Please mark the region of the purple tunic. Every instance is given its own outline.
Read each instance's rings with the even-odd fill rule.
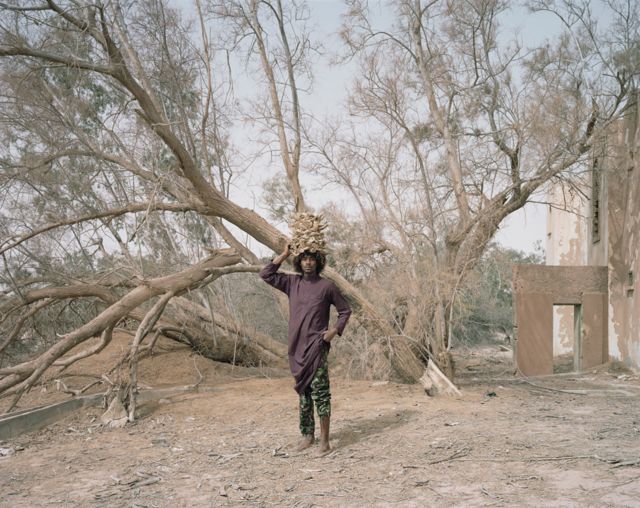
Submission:
[[[288,351],[290,369],[296,381],[295,390],[302,395],[308,388],[321,361],[323,348],[329,348],[330,344],[323,340],[324,332],[328,330],[331,304],[335,306],[338,312],[336,327],[339,335],[341,335],[351,313],[350,306],[333,282],[316,275],[306,279],[302,275],[279,273],[280,264],[269,263],[260,271],[260,276],[264,281],[288,295],[289,303]]]

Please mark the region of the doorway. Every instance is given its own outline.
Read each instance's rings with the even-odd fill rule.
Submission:
[[[576,304],[557,304],[553,306],[553,373],[564,373],[577,371],[581,371],[581,351],[582,305]]]

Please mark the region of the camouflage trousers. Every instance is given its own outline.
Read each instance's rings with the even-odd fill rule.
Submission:
[[[315,373],[309,388],[299,397],[300,421],[300,430],[302,435],[313,435],[315,430],[314,407],[314,402],[317,413],[320,418],[331,415],[331,400],[329,376],[327,357],[328,351],[325,349],[322,360]]]

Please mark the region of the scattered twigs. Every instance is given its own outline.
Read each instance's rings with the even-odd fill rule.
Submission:
[[[161,478],[157,476],[152,476],[145,478],[137,479],[127,483],[126,490],[129,490],[135,488],[151,485],[160,481],[161,481]]]
[[[534,387],[541,390],[545,390],[554,392],[561,393],[576,395],[587,395],[589,392],[589,390],[568,390],[558,389],[542,386],[532,382],[526,377],[522,377],[521,381]]]
[[[623,459],[611,459],[607,460],[608,463],[613,464],[613,467],[616,468],[632,466],[640,465],[640,458],[636,458],[638,459],[621,460]]]
[[[124,482],[123,480],[112,475],[112,478],[115,482],[115,486],[95,493],[94,497],[97,499],[105,499],[120,494],[121,492],[130,490],[155,484],[163,480],[161,477],[147,474],[146,472],[138,471],[134,474],[138,477]]]
[[[504,459],[488,457],[483,457],[468,459],[462,458],[448,459],[446,460],[466,461],[489,462],[503,463],[514,462],[547,462],[558,461],[577,460],[590,459],[602,461],[607,461],[595,455],[567,455],[563,456],[535,457],[513,458],[504,458]]]
[[[484,495],[493,499],[503,499],[499,496],[495,495],[491,493],[483,486],[481,488],[481,493]]]
[[[455,451],[453,454],[446,458],[433,461],[429,462],[430,465],[432,465],[444,462],[456,460],[460,460],[461,457],[465,457],[466,456],[471,452],[471,448],[462,448],[462,449]]]
[[[404,469],[427,469],[428,467],[429,466],[414,465],[410,464],[404,465],[406,464],[401,464],[401,467]]]
[[[640,464],[640,459],[625,460],[619,459],[605,459],[596,455],[575,455],[530,457],[514,458],[476,457],[464,459],[471,452],[471,448],[462,448],[446,458],[435,460],[428,463],[431,465],[451,461],[458,461],[463,462],[467,461],[478,462],[493,462],[498,463],[521,462],[549,462],[558,461],[581,460],[589,459],[614,464],[614,467],[619,467],[632,466]],[[426,468],[426,466],[408,465],[402,465],[403,468]]]
[[[528,476],[523,476],[511,477],[507,483],[509,485],[517,485],[518,482],[523,482],[537,480],[541,480],[541,476],[531,475],[526,475]]]
[[[607,491],[611,491],[612,489],[640,481],[640,476],[637,476],[622,482],[612,484],[608,484],[603,486],[591,489],[584,489],[588,492],[600,491],[602,490]]]

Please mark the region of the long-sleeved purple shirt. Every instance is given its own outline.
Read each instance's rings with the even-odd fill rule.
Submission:
[[[288,355],[291,372],[295,379],[295,390],[302,395],[308,388],[322,359],[323,348],[329,348],[330,344],[323,340],[323,333],[328,330],[331,304],[335,306],[338,312],[338,318],[335,326],[340,336],[343,331],[351,313],[351,309],[347,301],[333,282],[316,275],[305,279],[302,275],[279,273],[280,264],[269,263],[260,272],[260,276],[264,281],[288,295],[289,304]]]

